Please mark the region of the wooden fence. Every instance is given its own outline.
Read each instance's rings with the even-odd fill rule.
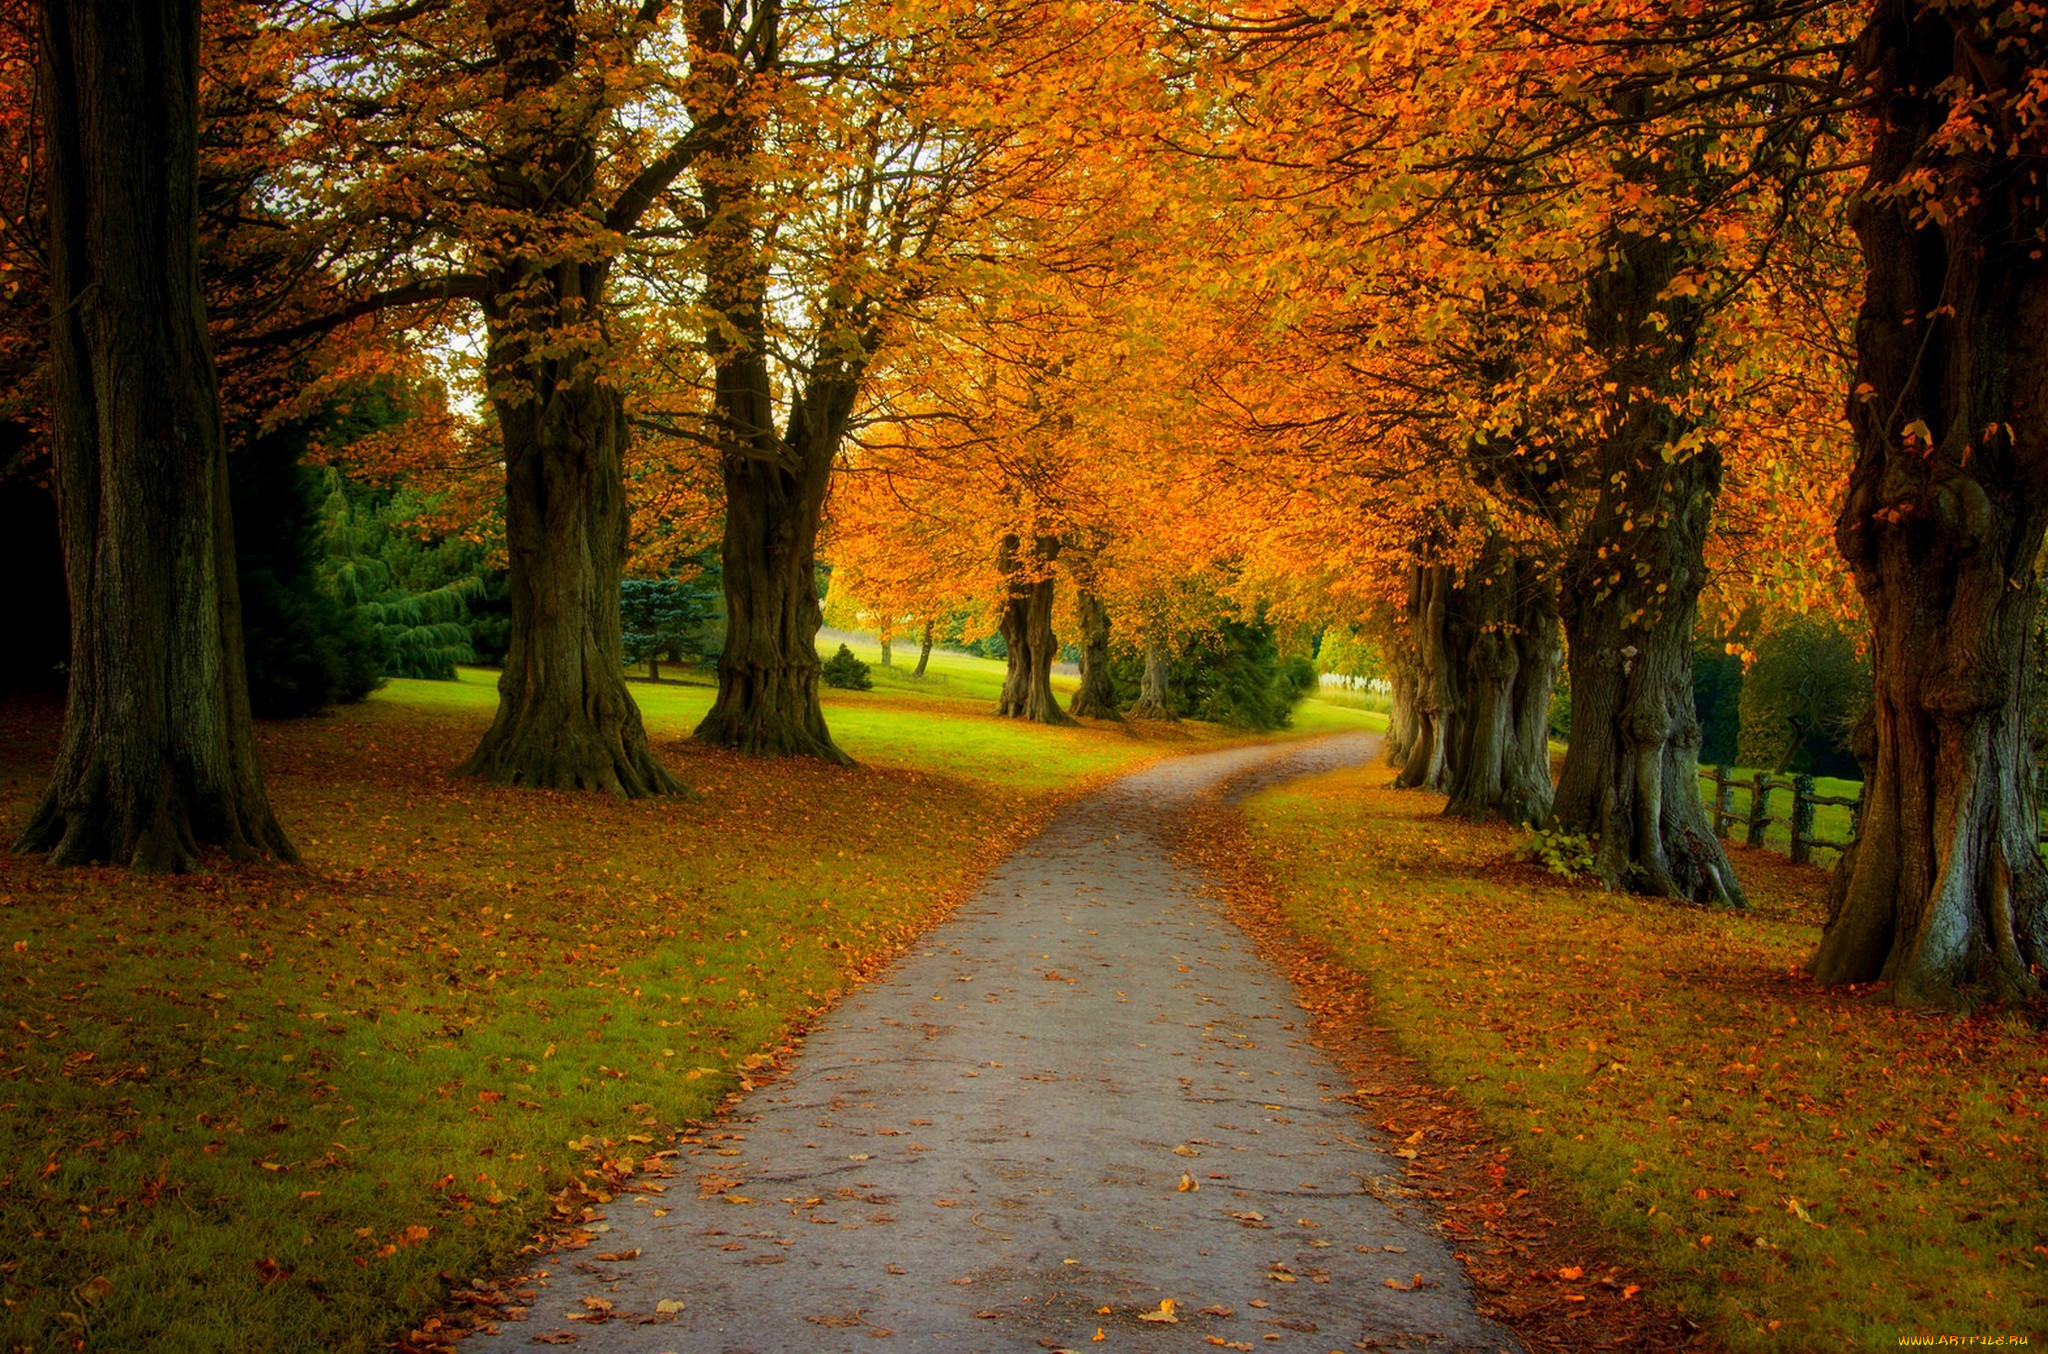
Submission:
[[[1779,823],[1790,828],[1790,858],[1796,863],[1809,863],[1815,846],[1843,850],[1851,843],[1815,836],[1816,809],[1822,805],[1845,807],[1850,811],[1852,841],[1860,824],[1860,798],[1817,794],[1813,776],[1805,774],[1787,776],[1758,771],[1743,779],[1725,767],[1701,768],[1699,777],[1713,787],[1709,803],[1716,836],[1729,837],[1731,827],[1741,823],[1747,846],[1762,847],[1768,826]],[[1773,815],[1770,810],[1773,794],[1790,789],[1791,807],[1789,815]],[[1747,815],[1737,815],[1733,806],[1734,791],[1742,787],[1750,791]]]
[[[1790,858],[1797,863],[1809,863],[1816,846],[1843,851],[1860,833],[1861,799],[1817,794],[1813,777],[1805,774],[1781,775],[1759,771],[1742,778],[1724,766],[1700,768],[1698,777],[1710,787],[1709,810],[1717,837],[1731,837],[1731,828],[1741,825],[1747,846],[1762,847],[1768,826],[1779,823],[1790,828]],[[1849,809],[1850,835],[1848,842],[1833,840],[1815,835],[1816,808],[1833,805]],[[1791,792],[1790,816],[1770,813],[1772,796],[1783,789]],[[1738,814],[1732,805],[1736,789],[1749,789],[1750,797],[1746,814]],[[2048,770],[2044,770],[2037,792],[2038,803],[2048,811]],[[2044,845],[2043,857],[2048,860],[2048,812],[2044,812],[2037,838]]]

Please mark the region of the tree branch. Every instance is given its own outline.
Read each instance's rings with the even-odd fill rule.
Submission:
[[[478,275],[457,274],[444,277],[413,282],[360,297],[326,313],[284,328],[224,339],[221,346],[232,348],[283,344],[325,333],[364,316],[409,306],[460,299],[483,300],[488,292],[486,280]]]

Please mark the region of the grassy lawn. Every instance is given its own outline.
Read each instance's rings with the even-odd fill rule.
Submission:
[[[929,683],[827,694],[828,720],[859,768],[750,760],[695,747],[686,736],[711,699],[703,685],[634,683],[656,749],[699,798],[641,803],[494,787],[446,776],[481,736],[496,703],[491,674],[466,671],[457,683],[395,682],[364,705],[259,731],[273,800],[307,865],[156,879],[0,855],[0,1303],[0,1349],[378,1350],[457,1286],[506,1271],[556,1206],[574,1215],[588,1197],[681,1124],[707,1113],[816,1011],[901,946],[1067,792],[1089,779],[1227,738],[1204,725],[1050,729],[987,717],[1001,665],[936,653]],[[55,749],[54,705],[0,703],[0,824],[23,822]],[[1311,712],[1317,729],[1354,717]]]
[[[1736,1350],[1896,1347],[1901,1334],[2048,1336],[2048,1225],[2039,1202],[2048,1171],[2048,1047],[2034,1012],[1993,1011],[1967,1019],[1889,1008],[1870,990],[1818,990],[1797,971],[1817,940],[1822,873],[1767,852],[1733,851],[1756,910],[1749,915],[1675,907],[1565,884],[1515,860],[1515,833],[1440,819],[1441,797],[1391,790],[1388,769],[1337,773],[1268,790],[1246,803],[1250,826],[1292,926],[1326,945],[1372,988],[1377,1013],[1441,1084],[1459,1087],[1494,1133],[1666,1278],[1662,1294]]]

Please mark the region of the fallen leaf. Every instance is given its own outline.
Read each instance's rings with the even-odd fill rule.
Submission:
[[[1148,1322],[1161,1323],[1177,1323],[1178,1319],[1174,1312],[1176,1304],[1173,1298],[1164,1298],[1157,1310],[1139,1313],[1137,1319]]]
[[[654,1309],[660,1315],[672,1315],[680,1313],[686,1309],[686,1303],[680,1299],[666,1298],[658,1301]]]

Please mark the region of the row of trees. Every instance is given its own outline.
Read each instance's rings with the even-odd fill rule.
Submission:
[[[1403,781],[1445,789],[1453,808],[1588,834],[1609,883],[1656,895],[1739,904],[1742,890],[1698,800],[1691,657],[1701,614],[1868,616],[1873,677],[1865,841],[1846,859],[1817,973],[1936,997],[1965,982],[2029,992],[2048,949],[2048,880],[2035,856],[2026,681],[2041,531],[2042,100],[2048,18],[2013,5],[1783,2],[1667,8],[1617,0],[1526,16],[1475,3],[1298,4],[1208,11],[960,0],[667,0],[192,1],[132,13],[52,0],[9,14],[5,135],[45,189],[8,209],[9,315],[53,314],[48,342],[0,341],[30,397],[7,411],[32,445],[47,427],[72,598],[71,693],[60,765],[23,845],[67,859],[182,867],[203,843],[289,858],[252,753],[223,430],[278,427],[367,380],[472,379],[477,394],[334,448],[448,504],[502,513],[509,622],[499,716],[465,769],[505,782],[650,795],[672,791],[625,685],[621,574],[717,543],[727,623],[707,741],[842,761],[818,705],[819,533],[864,606],[919,625],[970,595],[991,601],[1012,667],[1003,712],[1050,721],[1057,578],[1071,581],[1085,712],[1114,712],[1116,649],[1142,660],[1138,709],[1169,709],[1172,653],[1222,625],[1366,623],[1389,663]],[[1571,738],[1554,785],[1543,731],[1560,662],[1572,695]]]

